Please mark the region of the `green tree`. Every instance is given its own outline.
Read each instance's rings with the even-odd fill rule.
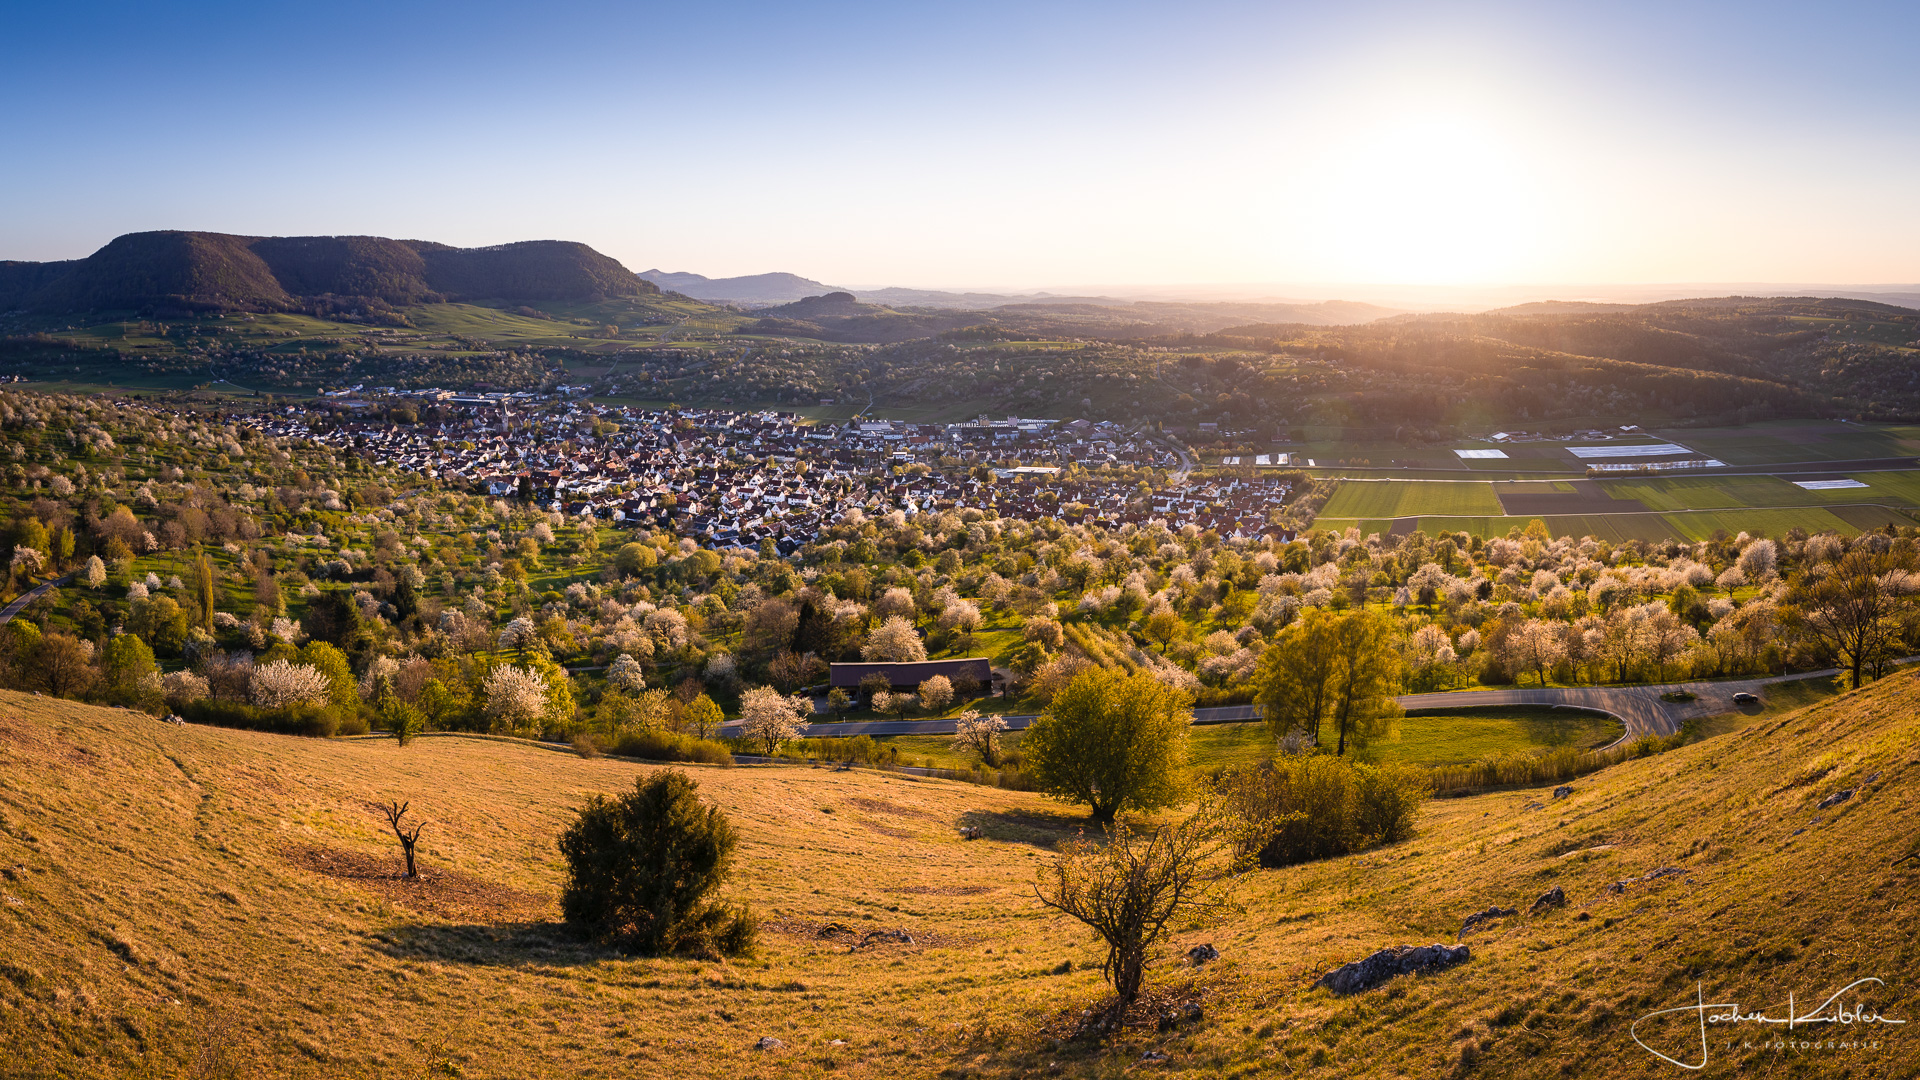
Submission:
[[[1336,752],[1343,755],[1350,746],[1360,747],[1375,739],[1398,710],[1391,697],[1398,690],[1399,656],[1392,644],[1392,627],[1385,615],[1361,609],[1338,615],[1312,608],[1271,646],[1261,660],[1255,699],[1264,706],[1270,730],[1277,739],[1298,728],[1319,744],[1325,724],[1332,723],[1337,739]]]
[[[135,602],[128,627],[162,655],[178,655],[192,627],[188,614],[170,597],[162,595]]]
[[[197,604],[197,621],[201,628],[211,632],[216,608],[215,575],[211,561],[203,550],[196,558],[193,566],[194,582],[194,594]]]
[[[160,702],[159,670],[153,652],[139,636],[130,633],[120,635],[107,642],[102,661],[102,675],[108,700],[114,704],[126,707],[147,708]]]
[[[418,696],[419,706],[429,723],[437,727],[445,726],[455,715],[457,711],[455,696],[440,678],[429,678],[422,687]]]
[[[1317,747],[1324,724],[1332,710],[1337,659],[1332,625],[1338,618],[1322,608],[1310,608],[1264,652],[1256,679],[1256,701],[1264,707],[1266,722],[1276,740],[1297,729],[1309,736]]]
[[[383,695],[377,712],[388,730],[393,732],[401,746],[408,746],[419,733],[425,729],[426,718],[421,710],[390,691]]]
[[[358,706],[358,689],[345,654],[328,642],[316,640],[309,642],[299,650],[297,662],[313,667],[327,677],[329,684],[329,699],[333,705],[352,711]]]
[[[616,550],[613,562],[617,571],[626,576],[638,576],[653,569],[657,562],[657,555],[652,547],[635,542],[631,542],[621,546]]]
[[[644,954],[678,953],[705,956],[737,955],[751,950],[757,932],[751,911],[720,902],[713,896],[729,877],[739,840],[737,832],[720,809],[699,799],[697,783],[678,769],[663,769],[637,781],[632,791],[613,799],[595,795],[558,840],[567,868],[561,903],[565,920],[597,941]]]
[[[528,657],[526,667],[541,676],[546,685],[544,717],[548,725],[557,726],[566,724],[573,720],[577,709],[577,702],[573,692],[571,678],[564,668],[548,656],[536,654]]]
[[[1163,656],[1171,643],[1179,636],[1182,625],[1178,616],[1170,610],[1164,609],[1149,616],[1144,624],[1144,632],[1149,639],[1158,643]]]
[[[1333,717],[1338,735],[1337,753],[1344,755],[1350,743],[1359,749],[1382,735],[1390,718],[1401,714],[1394,697],[1398,690],[1400,657],[1393,643],[1393,626],[1386,615],[1368,610],[1356,610],[1341,617],[1335,625],[1334,644],[1337,661]]]
[[[1183,796],[1191,713],[1189,696],[1144,672],[1131,674],[1095,666],[1080,673],[1056,695],[1046,712],[1029,728],[1020,744],[1029,770],[1044,791],[1058,798],[1088,806],[1096,822],[1110,822],[1122,810],[1149,811],[1176,803]]]
[[[707,694],[701,693],[685,706],[685,726],[701,738],[710,738],[724,720],[724,711]]]

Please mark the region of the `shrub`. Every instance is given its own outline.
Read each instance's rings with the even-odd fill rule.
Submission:
[[[1280,867],[1358,851],[1407,838],[1429,789],[1427,774],[1416,767],[1400,765],[1365,766],[1326,754],[1286,757],[1226,773],[1219,785],[1230,809],[1253,828],[1248,847],[1263,867]]]
[[[621,731],[606,749],[610,753],[620,756],[670,762],[689,762],[732,766],[732,755],[723,743],[658,729],[636,728]]]
[[[356,713],[346,713],[338,708],[308,704],[296,704],[270,708],[250,705],[239,702],[203,699],[181,704],[181,716],[190,722],[232,728],[263,731],[280,734],[316,737],[366,733],[368,724]]]
[[[612,799],[595,795],[558,843],[568,868],[561,903],[565,919],[592,939],[629,951],[650,954],[676,953],[714,958],[749,952],[758,932],[750,910],[722,903],[712,897],[728,877],[739,836],[718,807],[701,802],[697,783],[681,771],[667,769],[637,781],[633,791]]]

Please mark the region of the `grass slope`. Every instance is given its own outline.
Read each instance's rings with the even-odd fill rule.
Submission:
[[[1888,1018],[1920,1016],[1920,938],[1911,899],[1920,867],[1888,868],[1911,844],[1920,810],[1920,682],[1901,674],[1874,686],[1576,781],[1570,799],[1531,789],[1435,802],[1415,839],[1361,856],[1245,876],[1239,908],[1215,926],[1176,925],[1174,945],[1213,941],[1223,959],[1197,971],[1172,958],[1153,966],[1153,984],[1203,1001],[1206,1019],[1174,1033],[1132,1028],[1102,1048],[1052,1038],[1099,990],[1087,933],[1038,909],[1026,886],[1074,821],[1032,796],[949,783],[785,767],[698,770],[697,777],[744,831],[742,868],[733,889],[771,920],[759,958],[729,964],[619,958],[571,942],[554,923],[555,831],[587,794],[623,787],[648,767],[477,739],[322,742],[159,724],[143,716],[0,693],[0,1076],[915,1076],[1122,1075],[1151,1047],[1169,1055],[1153,1072],[1181,1076],[1672,1076],[1627,1034],[1635,1017],[1705,997],[1761,1009],[1820,999],[1861,977],[1889,980],[1869,1001]],[[1523,908],[1554,884],[1567,890],[1566,909],[1502,920],[1468,936],[1472,961],[1347,999],[1306,987],[1321,971],[1388,945],[1454,939],[1463,915],[1496,904]],[[1812,1035],[1881,1037],[1882,1050],[1714,1050],[1712,1074],[1908,1076],[1912,1049],[1898,1027]],[[366,800],[411,797],[427,817],[424,887],[381,878],[394,856]],[[916,942],[854,951],[818,929],[906,928]],[[1640,1034],[1676,1054],[1699,1043],[1691,1028],[1653,1024]],[[965,844],[952,829],[981,823],[988,839]],[[1605,888],[1670,865],[1682,874]],[[1828,811],[1815,805],[1840,788],[1857,794]],[[785,1046],[752,1051],[763,1034]]]

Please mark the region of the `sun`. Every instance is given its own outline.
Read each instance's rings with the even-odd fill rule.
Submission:
[[[1532,276],[1544,252],[1545,201],[1537,165],[1522,146],[1486,120],[1452,115],[1413,114],[1380,120],[1344,134],[1311,158],[1308,174],[1302,178],[1294,226],[1305,253],[1324,266],[1326,279],[1358,282],[1459,284],[1517,280]]]

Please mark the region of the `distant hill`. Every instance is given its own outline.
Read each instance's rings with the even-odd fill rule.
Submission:
[[[880,314],[890,310],[878,305],[861,303],[850,293],[843,291],[805,297],[794,302],[765,310],[762,314],[767,317],[812,320],[824,317],[831,318],[841,318]]]
[[[886,306],[862,303],[849,292],[838,291],[804,298],[785,305],[764,309],[761,320],[742,329],[742,333],[809,337],[824,340],[894,343],[932,335],[966,324],[968,313],[954,312],[900,311]]]
[[[255,237],[203,232],[159,231],[121,235],[86,259],[48,263],[0,262],[0,311],[22,310],[51,314],[126,310],[165,315],[205,310],[279,311],[300,309],[304,298],[325,297],[389,306],[446,301],[489,302],[593,301],[622,296],[657,294],[658,288],[587,245],[565,241],[529,241],[482,248],[458,248],[434,242],[361,236]]]
[[[1628,311],[1638,305],[1631,304],[1573,301],[1538,301],[1490,310],[1484,314],[1514,316],[1587,314]]]
[[[789,273],[773,273],[716,279],[693,273],[664,271],[653,269],[636,275],[664,290],[675,292],[699,300],[757,305],[782,304],[835,291],[832,286]]]

